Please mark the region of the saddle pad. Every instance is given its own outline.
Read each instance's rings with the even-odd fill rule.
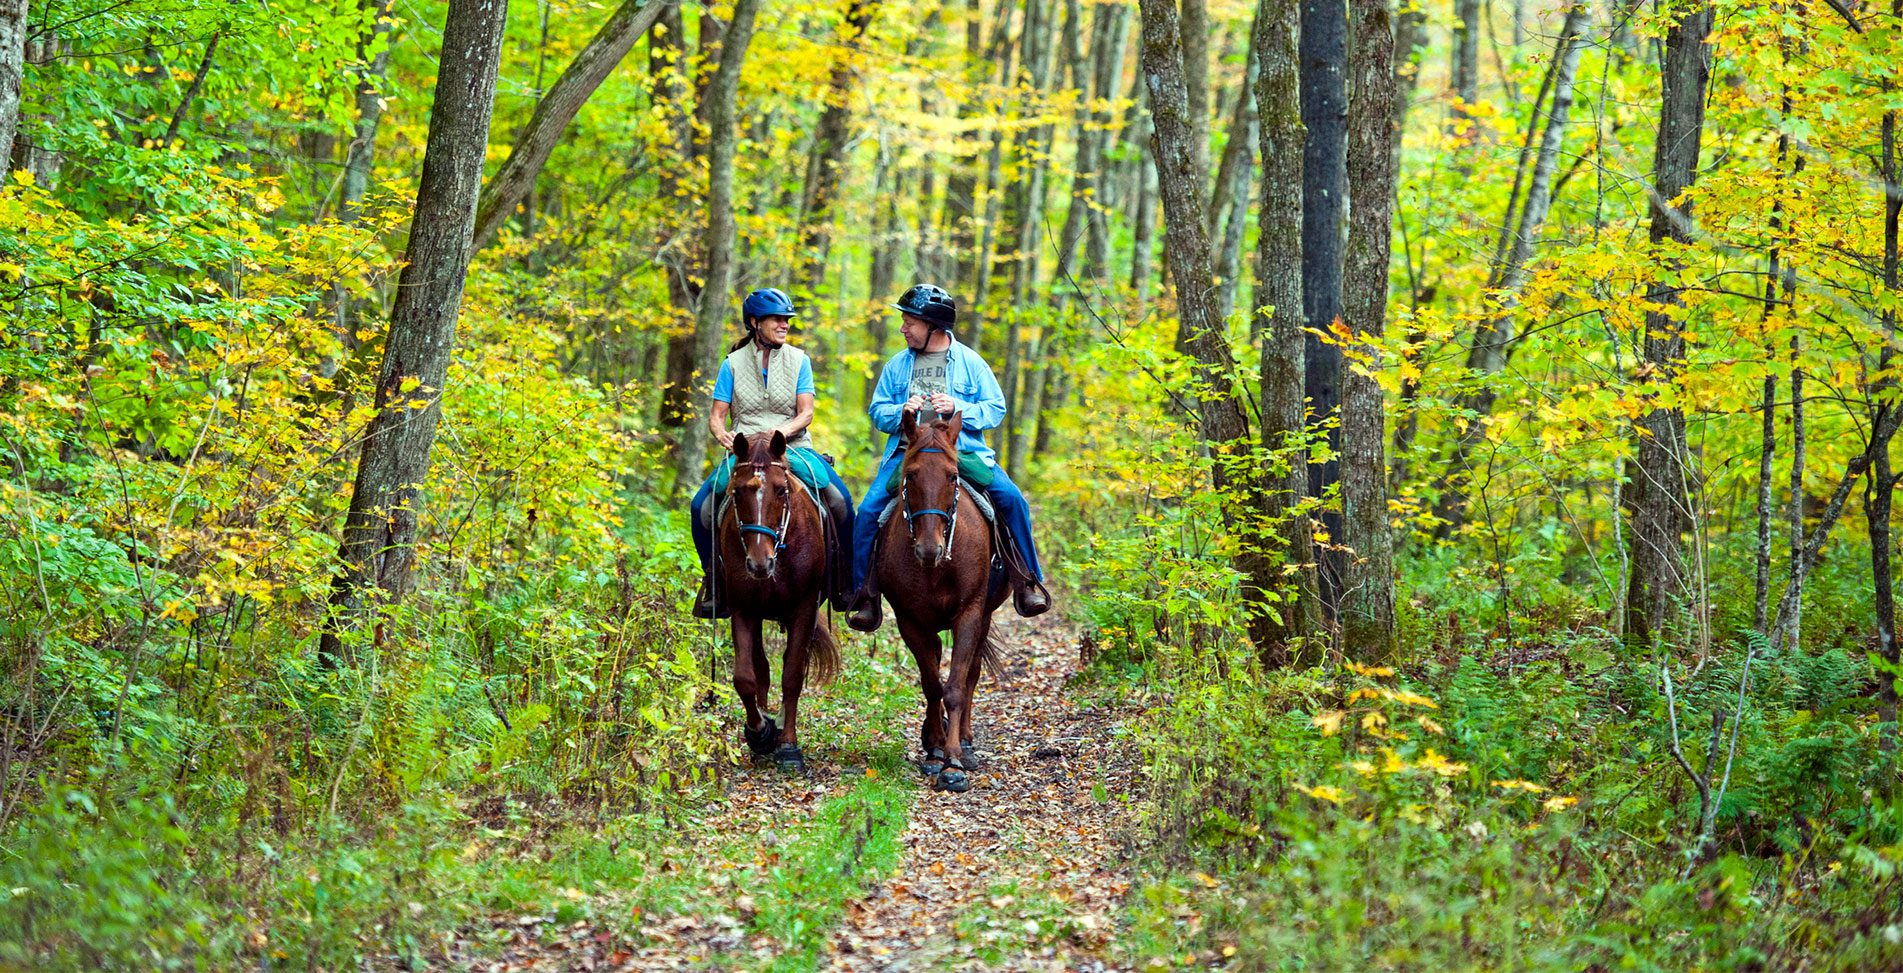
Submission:
[[[958,457],[959,473],[962,479],[978,487],[978,492],[988,491],[995,479],[996,471],[994,467],[986,463],[974,452],[961,450]],[[899,489],[902,472],[902,466],[895,468],[887,483],[888,490],[896,495]]]
[[[967,480],[963,484],[964,490],[960,501],[969,501],[975,506],[984,520],[988,523],[996,522],[995,511],[985,489],[979,487]],[[896,492],[878,517],[878,524],[882,528],[898,509],[903,498]]]
[[[786,462],[789,470],[816,495],[828,485],[831,479],[826,465],[816,452],[806,448],[795,448],[787,451]],[[724,495],[728,487],[735,460],[730,452],[714,471],[712,491],[716,495]]]

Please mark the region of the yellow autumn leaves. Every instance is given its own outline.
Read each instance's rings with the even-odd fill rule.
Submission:
[[[1310,721],[1326,737],[1336,737],[1349,729],[1357,756],[1340,765],[1371,785],[1409,773],[1428,780],[1453,780],[1470,774],[1469,764],[1450,759],[1431,746],[1415,754],[1405,756],[1397,746],[1411,739],[1409,734],[1396,728],[1396,723],[1410,723],[1431,734],[1444,737],[1444,728],[1433,717],[1411,710],[1439,710],[1437,702],[1417,692],[1375,681],[1394,678],[1393,668],[1346,662],[1341,669],[1362,683],[1341,693],[1341,707],[1318,710]],[[1355,792],[1330,783],[1294,783],[1294,789],[1315,800],[1345,807],[1357,796]],[[1537,796],[1549,792],[1546,786],[1523,779],[1493,780],[1489,787],[1504,796],[1519,794]],[[1577,798],[1555,795],[1543,799],[1540,806],[1547,812],[1563,811],[1577,803]]]

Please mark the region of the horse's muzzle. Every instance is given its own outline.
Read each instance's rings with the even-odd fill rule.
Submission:
[[[755,580],[763,580],[773,578],[777,571],[777,555],[760,561],[752,557],[745,558],[746,573]]]
[[[921,566],[929,568],[939,567],[947,560],[948,549],[943,543],[914,543],[913,552],[916,559]]]

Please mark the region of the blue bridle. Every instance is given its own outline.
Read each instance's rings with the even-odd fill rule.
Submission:
[[[953,495],[949,510],[930,508],[914,511],[909,506],[908,485],[902,478],[901,485],[901,502],[900,509],[906,523],[909,535],[916,541],[914,518],[935,515],[944,518],[948,524],[946,542],[938,562],[950,557],[956,532],[958,499],[962,486],[959,476],[953,475]],[[919,453],[944,453],[943,449],[936,447],[923,447],[915,451]]]

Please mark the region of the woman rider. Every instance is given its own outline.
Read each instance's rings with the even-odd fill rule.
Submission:
[[[850,594],[853,515],[852,497],[828,461],[812,448],[808,428],[813,420],[816,391],[810,360],[803,351],[787,343],[792,318],[797,312],[788,295],[775,287],[753,291],[743,301],[742,318],[747,333],[734,344],[720,367],[708,420],[713,439],[729,451],[736,436],[778,431],[787,438],[789,467],[806,483],[823,482],[819,495],[834,525],[836,544],[831,554],[832,590],[828,592],[836,609],[844,610]],[[714,516],[713,489],[733,462],[730,452],[718,472],[703,483],[692,501],[690,523],[704,574],[693,614],[703,618],[725,617],[726,609],[715,604],[710,583]]]

